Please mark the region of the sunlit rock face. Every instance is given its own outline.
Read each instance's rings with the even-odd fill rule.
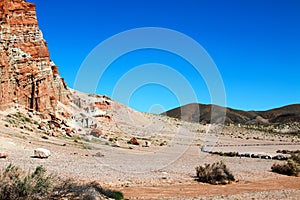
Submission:
[[[1,0],[0,3],[0,109],[6,109],[15,104],[20,104],[31,110],[40,112],[46,116],[50,113],[54,112],[59,101],[67,105],[69,99],[69,91],[67,86],[59,74],[58,67],[50,60],[48,47],[46,42],[43,38],[42,32],[38,28],[35,5],[24,0]]]

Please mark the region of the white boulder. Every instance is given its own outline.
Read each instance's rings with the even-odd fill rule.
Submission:
[[[39,158],[48,158],[51,154],[51,152],[47,149],[42,148],[38,148],[34,150],[34,157]]]

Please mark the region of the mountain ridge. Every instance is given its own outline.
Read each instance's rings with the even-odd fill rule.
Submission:
[[[238,109],[234,109],[229,107],[224,107],[216,105],[210,104],[191,103],[186,105],[175,108],[162,113],[160,115],[165,115],[171,117],[191,122],[208,123],[214,122],[215,123],[225,122],[225,123],[257,124],[255,123],[262,124],[283,123],[296,122],[300,122],[300,104],[294,104],[286,105],[281,107],[270,109],[263,111],[258,111],[254,110],[246,111]],[[213,108],[214,112],[213,117],[211,112]]]

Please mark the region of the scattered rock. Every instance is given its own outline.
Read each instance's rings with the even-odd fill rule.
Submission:
[[[42,148],[38,148],[34,150],[34,157],[39,158],[48,158],[51,154],[51,152],[47,149]]]
[[[100,137],[102,135],[102,131],[96,128],[95,128],[91,131],[90,135],[94,136],[95,137]]]
[[[120,145],[118,141],[115,141],[113,145],[113,147],[120,147]]]
[[[104,157],[104,154],[100,153],[102,152],[98,152],[94,155],[92,156],[97,157]]]
[[[66,135],[70,137],[73,137],[72,130],[70,129],[66,129]]]
[[[53,131],[51,134],[53,137],[58,137],[59,135],[59,133]]]
[[[1,153],[0,151],[0,158],[5,159],[8,157],[8,153],[7,152],[3,152]]]
[[[98,109],[103,110],[109,109],[111,106],[110,102],[106,101],[102,101],[104,102],[95,102],[95,106],[96,105]]]
[[[140,145],[140,144],[136,138],[134,137],[129,140],[131,141],[128,141],[128,144],[139,145]]]
[[[150,147],[151,146],[151,142],[149,141],[145,141],[144,147]]]
[[[106,133],[103,137],[104,139],[108,139],[109,137],[108,133],[107,135]]]
[[[42,136],[41,138],[46,140],[50,139],[46,136]]]

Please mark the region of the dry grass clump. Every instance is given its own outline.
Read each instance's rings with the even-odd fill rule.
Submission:
[[[227,184],[232,182],[235,181],[234,175],[232,174],[225,164],[222,161],[211,164],[206,164],[203,166],[197,166],[196,169],[196,173],[197,179],[199,182],[203,182],[213,184]]]
[[[0,171],[0,199],[11,200],[16,200],[14,199],[23,200],[44,200],[50,199],[52,200],[65,198],[70,199],[106,199],[110,198],[120,200],[118,199],[123,199],[123,194],[119,192],[102,188],[99,183],[93,182],[85,184],[81,184],[71,180],[60,180],[51,175],[47,175],[45,167],[39,166],[35,169],[32,173],[26,173],[19,168],[11,164],[5,169]]]

